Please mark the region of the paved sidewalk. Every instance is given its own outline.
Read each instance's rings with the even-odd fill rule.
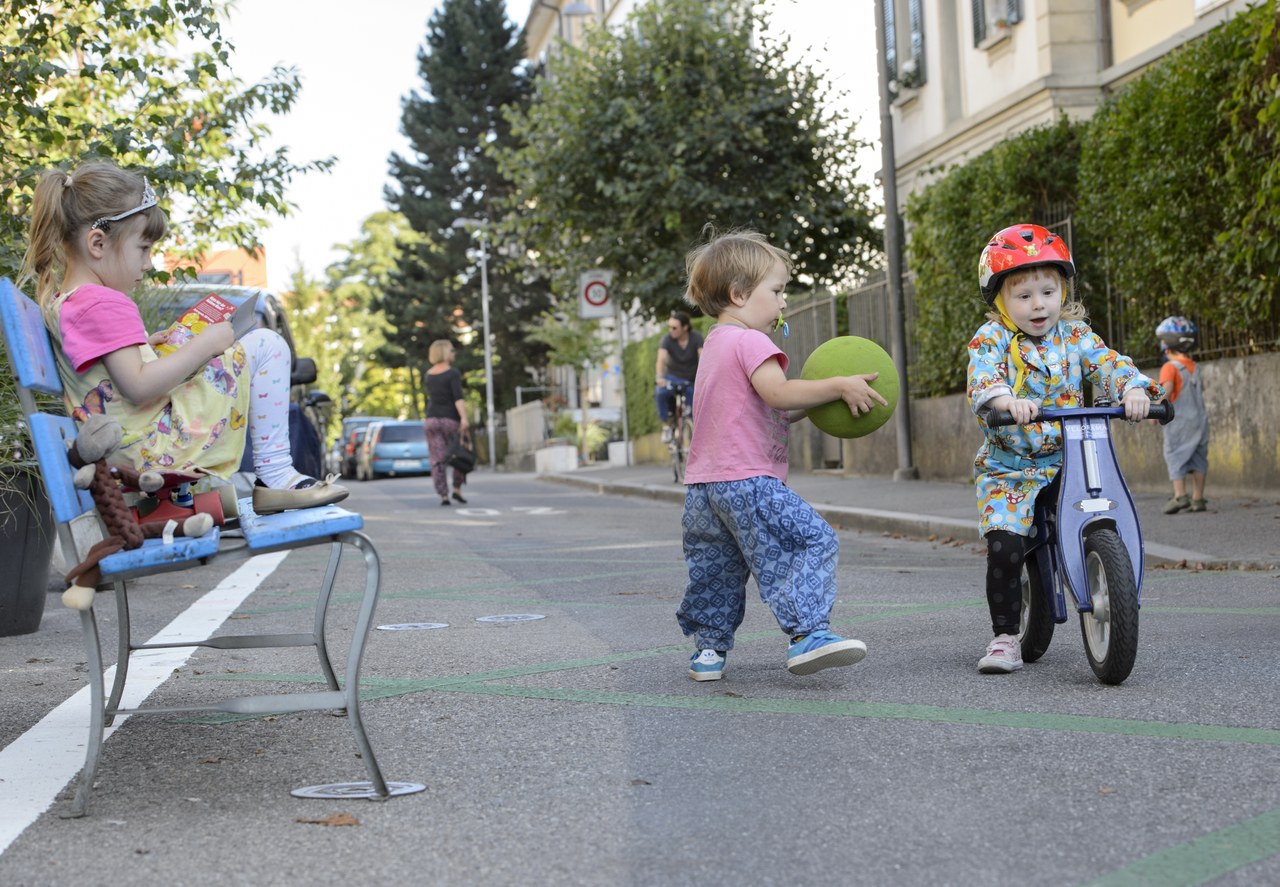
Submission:
[[[895,481],[887,477],[854,476],[822,471],[792,474],[788,484],[820,511],[831,524],[857,530],[978,543],[975,496],[971,485],[944,481]],[[1214,497],[1210,485],[1208,511],[1201,513],[1162,514],[1168,493],[1135,493],[1148,563],[1212,569],[1280,569],[1280,490],[1263,490],[1254,498]],[[673,483],[671,469],[666,465],[614,466],[607,464],[541,476],[545,479],[592,488],[603,494],[640,496],[683,503],[683,486]]]

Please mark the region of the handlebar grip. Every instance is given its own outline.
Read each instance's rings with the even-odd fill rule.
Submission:
[[[1166,425],[1174,419],[1175,415],[1175,411],[1173,402],[1167,400],[1152,404],[1149,411],[1148,418],[1155,419],[1162,425]]]
[[[1162,425],[1166,425],[1173,420],[1175,412],[1173,403],[1168,400],[1150,404],[1148,418],[1156,420]],[[1008,410],[991,410],[986,416],[986,424],[990,427],[1012,426],[1018,424]],[[1052,414],[1057,410],[1050,410],[1048,416],[1040,415],[1036,420],[1045,419],[1053,420]],[[1118,414],[1122,414],[1122,407],[1113,407]]]

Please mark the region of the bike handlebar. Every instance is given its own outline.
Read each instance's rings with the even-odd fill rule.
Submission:
[[[1103,416],[1124,418],[1125,412],[1122,406],[1096,406],[1073,408],[1044,408],[1032,421],[1055,420],[1074,417]],[[1174,417],[1174,406],[1168,400],[1157,403],[1152,403],[1147,418],[1154,419],[1166,426]],[[991,410],[986,417],[986,424],[990,427],[1012,426],[1018,424],[1008,410]]]

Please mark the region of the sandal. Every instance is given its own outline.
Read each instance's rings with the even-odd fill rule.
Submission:
[[[452,494],[453,499],[462,504],[466,504],[467,500],[463,497],[460,491],[455,489]]]
[[[1192,498],[1187,510],[1190,512],[1202,512],[1206,511],[1207,503],[1207,499],[1198,499]]]

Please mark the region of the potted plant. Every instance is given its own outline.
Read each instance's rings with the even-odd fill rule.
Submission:
[[[51,554],[56,532],[48,501],[30,443],[14,380],[5,351],[0,348],[0,636],[30,633],[39,629],[48,590]]]

